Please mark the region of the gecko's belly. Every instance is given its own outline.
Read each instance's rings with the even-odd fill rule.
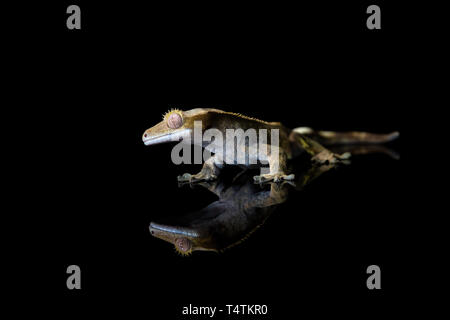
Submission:
[[[205,149],[214,154],[216,158],[216,162],[231,165],[257,166],[258,164],[265,163],[267,164],[269,160],[271,148],[268,144],[252,144],[252,145],[241,143],[243,144],[227,144],[226,142],[221,145],[213,144],[206,146]]]

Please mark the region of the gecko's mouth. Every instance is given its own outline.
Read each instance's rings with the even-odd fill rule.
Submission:
[[[155,137],[145,138],[143,140],[144,144],[148,146],[162,143],[166,143],[172,141],[169,134],[160,136]]]
[[[188,136],[189,136],[191,130],[187,129],[183,129],[176,132],[167,133],[154,136],[148,136],[144,135],[143,140],[143,141],[146,146],[159,144],[164,143],[173,142],[177,142],[182,140]]]

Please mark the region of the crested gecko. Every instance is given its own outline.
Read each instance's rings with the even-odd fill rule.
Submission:
[[[287,172],[287,162],[303,153],[309,154],[312,162],[320,164],[335,164],[348,158],[350,153],[336,154],[327,149],[324,145],[349,144],[377,144],[395,140],[399,135],[398,131],[387,134],[378,134],[363,132],[341,132],[317,131],[304,127],[290,129],[277,122],[268,122],[240,114],[207,108],[199,108],[186,111],[172,110],[164,115],[163,121],[145,131],[142,138],[146,146],[184,140],[197,144],[211,152],[212,156],[204,162],[202,170],[196,174],[185,174],[177,178],[180,183],[192,183],[216,180],[224,164],[225,155],[222,146],[202,140],[197,142],[194,138],[194,124],[200,120],[202,133],[209,129],[217,129],[225,138],[224,144],[226,144],[226,129],[258,130],[266,129],[269,134],[265,147],[267,152],[261,154],[255,151],[249,155],[249,144],[245,143],[237,148],[245,148],[247,156],[243,166],[250,166],[257,159],[258,163],[265,162],[269,164],[269,172],[254,177],[254,183],[278,182],[294,180],[295,176]],[[271,143],[271,133],[273,129],[277,129],[278,139],[278,145],[275,149]]]

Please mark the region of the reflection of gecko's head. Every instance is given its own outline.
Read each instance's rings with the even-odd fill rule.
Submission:
[[[194,129],[194,121],[201,121],[203,124],[207,119],[207,109],[196,109],[185,111],[175,109],[166,113],[163,118],[163,121],[145,131],[142,138],[145,145],[152,145],[182,140],[191,137]]]
[[[152,222],[150,225],[150,231],[153,236],[161,239],[173,244],[178,252],[183,255],[189,255],[192,251],[199,250],[208,250],[203,247],[201,243],[204,239],[201,238],[197,232],[191,229],[182,227],[173,226],[169,226]]]

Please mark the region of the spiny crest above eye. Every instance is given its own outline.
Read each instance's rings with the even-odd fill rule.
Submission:
[[[172,109],[170,110],[163,115],[163,120],[167,121],[167,120],[171,114],[176,113],[180,115],[181,117],[182,115],[182,111],[178,109]]]
[[[178,254],[181,256],[186,256],[184,257],[191,256],[192,252],[192,250],[185,252],[181,250],[178,248],[176,247],[178,246],[174,246],[175,250],[177,253]]]

